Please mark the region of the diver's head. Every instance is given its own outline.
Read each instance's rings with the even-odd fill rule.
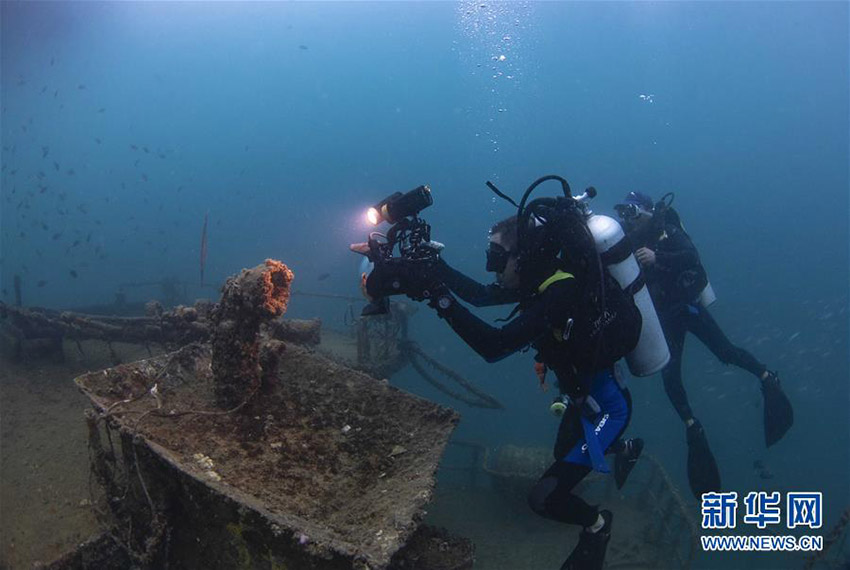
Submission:
[[[490,231],[490,244],[487,254],[487,270],[496,273],[496,282],[508,289],[524,289],[531,290],[535,288],[554,271],[558,262],[557,248],[553,249],[553,243],[543,222],[528,220],[529,226],[521,245],[519,241],[519,220],[517,216],[511,216],[494,225]]]
[[[487,251],[487,271],[496,273],[496,282],[509,289],[517,289],[520,285],[520,278],[517,265],[518,251],[517,216],[512,216],[497,223],[491,228],[489,236],[489,247]]]
[[[645,194],[640,192],[632,191],[627,195],[623,201],[615,206],[615,210],[624,228],[628,232],[639,232],[648,226],[652,219],[653,215],[653,202],[652,198]]]

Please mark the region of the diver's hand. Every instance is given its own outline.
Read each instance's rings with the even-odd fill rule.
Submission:
[[[656,253],[652,250],[645,247],[641,247],[634,253],[639,263],[644,267],[648,267],[653,266],[656,262]]]
[[[434,295],[435,291],[444,287],[436,271],[433,263],[425,261],[413,261],[406,264],[404,271],[403,282],[404,292],[406,296],[416,301],[430,300]]]
[[[455,303],[455,299],[451,294],[449,287],[441,282],[436,282],[431,286],[427,292],[428,304],[431,308],[436,309],[440,313],[446,310]]]

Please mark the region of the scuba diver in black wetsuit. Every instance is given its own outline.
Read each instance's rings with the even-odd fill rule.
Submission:
[[[425,300],[471,348],[491,363],[530,346],[537,350],[536,362],[555,373],[561,395],[551,408],[562,417],[554,450],[555,462],[545,471],[529,495],[530,506],[537,514],[554,520],[584,527],[578,543],[561,570],[601,570],[614,519],[612,513],[589,504],[572,490],[592,470],[609,472],[603,454],[614,453],[617,484],[621,486],[642,449],[641,440],[621,440],[631,415],[631,399],[613,363],[634,351],[642,337],[643,305],[639,308],[630,289],[624,290],[606,268],[611,259],[597,253],[595,238],[586,222],[590,210],[583,210],[564,179],[550,175],[533,183],[518,206],[518,214],[495,225],[491,230],[486,269],[496,274],[497,284],[483,286],[450,267],[442,258],[423,263],[421,259],[434,259],[433,254],[412,255],[410,264],[392,258],[384,267],[394,264],[390,278],[363,274],[365,290],[402,292],[415,300]],[[454,298],[453,294],[476,306],[516,303],[515,317],[499,329],[480,320]],[[541,182],[560,180],[566,197],[537,199],[526,205],[527,197]],[[627,246],[616,250],[629,258],[637,275],[637,265]],[[366,254],[365,244],[355,244],[351,249]],[[422,228],[416,221],[406,227]],[[621,232],[615,220],[605,217]]]
[[[691,490],[698,499],[706,492],[717,491],[721,488],[720,474],[701,423],[696,419],[688,402],[682,379],[682,355],[686,333],[691,331],[723,364],[734,364],[759,378],[764,399],[764,424],[766,445],[770,446],[783,437],[793,423],[793,409],[780,386],[777,373],[768,369],[746,350],[731,343],[706,308],[715,299],[694,244],[684,229],[677,212],[671,207],[672,194],[668,194],[656,205],[648,195],[632,191],[615,208],[632,243],[637,258],[641,264],[670,349],[671,359],[662,372],[665,390],[675,409],[686,426],[688,449],[688,476]]]

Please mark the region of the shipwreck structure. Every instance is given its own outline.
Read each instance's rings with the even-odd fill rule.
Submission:
[[[387,383],[316,353],[310,344],[285,339],[277,319],[286,310],[293,274],[285,265],[271,260],[228,280],[220,302],[210,308],[208,341],[191,342],[176,351],[78,377],[75,382],[93,405],[87,416],[93,474],[104,492],[94,504],[105,527],[104,534],[54,564],[54,568],[108,568],[131,564],[144,568],[257,568],[460,569],[472,567],[473,548],[470,542],[421,525],[424,508],[431,499],[437,465],[459,417],[454,411],[397,390]]]

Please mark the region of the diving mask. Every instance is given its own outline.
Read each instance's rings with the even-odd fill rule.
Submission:
[[[486,253],[486,270],[489,272],[501,273],[505,271],[510,254],[511,253],[498,243],[491,242]]]

